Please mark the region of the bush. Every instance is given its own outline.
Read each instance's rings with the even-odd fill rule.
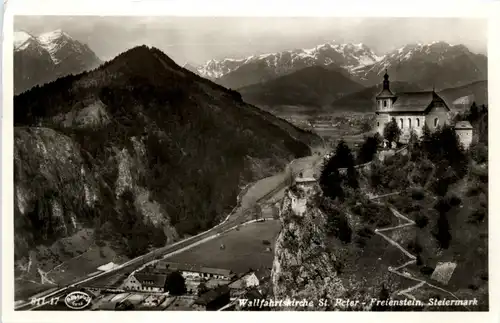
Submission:
[[[364,248],[366,245],[366,240],[368,240],[364,237],[356,236],[354,240],[355,244],[360,248]]]
[[[468,188],[466,195],[469,197],[476,196],[481,192],[481,188],[479,184],[474,184]]]
[[[362,218],[363,222],[374,225],[378,227],[386,226],[391,224],[392,212],[385,206],[374,203],[370,201],[367,201],[362,204],[358,204],[352,208],[353,213],[357,214]]]
[[[447,203],[451,206],[455,207],[460,205],[462,201],[458,196],[454,194],[451,194],[446,197]]]
[[[346,217],[345,214],[336,209],[328,214],[327,223],[327,234],[334,236],[344,243],[351,243],[352,230]]]
[[[415,241],[411,241],[407,244],[407,248],[412,252],[417,255],[421,253],[423,249],[418,240],[418,239],[413,240]]]
[[[480,208],[475,210],[469,215],[469,219],[468,222],[471,223],[478,223],[482,222],[485,218],[487,214],[487,213],[486,209],[482,208]]]
[[[357,235],[362,237],[369,238],[373,236],[374,234],[374,233],[369,227],[365,226],[364,227],[356,231]]]
[[[424,228],[429,222],[429,218],[424,214],[419,213],[416,218],[415,221],[416,224],[418,228]]]
[[[432,275],[432,274],[434,271],[434,269],[430,267],[426,266],[424,266],[420,268],[420,272],[424,275],[428,276]]]
[[[436,203],[434,206],[434,210],[435,209],[441,214],[446,213],[451,209],[451,205],[448,203],[450,202],[448,199],[440,198]]]
[[[414,188],[413,190],[412,188],[411,195],[412,199],[417,200],[421,200],[425,198],[425,193],[423,189],[421,188]]]
[[[488,147],[483,143],[478,143],[470,147],[470,152],[471,158],[479,164],[486,163],[488,160]]]
[[[103,240],[99,239],[95,241],[95,244],[99,247],[104,247],[106,244]]]

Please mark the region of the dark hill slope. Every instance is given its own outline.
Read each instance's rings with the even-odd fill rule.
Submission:
[[[450,107],[460,110],[469,108],[474,100],[479,105],[483,104],[487,105],[488,97],[488,90],[487,81],[478,81],[472,83],[457,87],[445,89],[437,93],[448,103]],[[381,91],[381,85],[377,85],[345,96],[333,102],[330,108],[336,111],[350,111],[373,112],[375,96]],[[397,81],[391,83],[391,90],[397,95],[398,92],[422,91],[423,89],[414,84]]]
[[[478,81],[458,87],[444,89],[438,93],[451,105],[455,101],[455,105],[459,107],[463,105],[467,108],[475,101],[479,105],[488,105],[488,81]]]
[[[306,143],[317,142],[318,138],[242,101],[239,93],[225,89],[180,67],[158,49],[142,46],[131,49],[92,71],[59,79],[42,87],[36,87],[14,98],[14,124],[25,129],[45,129],[42,134],[17,128],[15,151],[20,152],[15,159],[16,215],[20,223],[15,232],[24,248],[15,252],[17,256],[26,255],[25,251],[36,244],[52,242],[75,231],[70,224],[76,216],[77,223],[106,231],[105,240],[120,234],[128,241],[123,248],[130,252],[141,253],[145,248],[140,241],[153,242],[161,245],[179,235],[192,234],[209,228],[221,220],[234,205],[240,188],[247,183],[282,169],[287,162],[296,157],[308,155],[311,151]],[[93,187],[67,190],[67,182],[85,180]],[[61,171],[70,158],[81,169],[80,173]],[[37,154],[29,154],[28,147],[37,147]],[[142,232],[151,235],[137,242]],[[95,197],[89,202],[88,191],[94,192]],[[163,232],[152,231],[151,227],[162,228]],[[59,205],[56,213],[51,201]],[[64,158],[57,158],[58,154],[69,154]]]
[[[263,83],[255,84],[239,89],[244,100],[254,104],[271,106],[284,105],[301,105],[315,107],[320,107],[331,102],[337,98],[352,92],[358,91],[364,87],[353,81],[339,69],[330,69],[320,66],[311,66],[292,73]]]
[[[373,86],[372,87],[366,88],[360,91],[349,94],[337,100],[333,101],[330,107],[326,108],[327,110],[338,111],[345,111],[368,112],[374,112],[375,97],[381,90],[381,85]],[[417,91],[421,90],[418,86],[408,83],[395,81],[397,82],[391,82],[391,89],[394,93],[401,92],[413,91]]]

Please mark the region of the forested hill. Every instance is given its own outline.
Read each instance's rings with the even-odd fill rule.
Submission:
[[[239,189],[247,183],[282,169],[291,159],[310,154],[309,146],[320,139],[242,101],[240,95],[180,67],[158,49],[141,46],[126,51],[93,71],[65,77],[40,87],[36,87],[14,98],[15,148],[16,256],[21,257],[35,245],[51,243],[61,237],[70,235],[81,227],[103,228],[103,239],[119,241],[115,246],[133,254],[143,253],[145,246],[137,246],[131,241],[143,234],[152,234],[155,244],[161,245],[178,237],[208,229],[222,219],[235,204]]]

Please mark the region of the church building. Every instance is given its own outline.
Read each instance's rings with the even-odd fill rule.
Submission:
[[[389,76],[386,69],[383,82],[383,89],[376,97],[376,107],[375,111],[376,115],[376,130],[383,137],[384,126],[394,118],[402,131],[400,142],[407,142],[412,129],[418,136],[422,136],[424,124],[427,124],[428,128],[433,132],[437,127],[441,127],[445,124],[449,124],[451,120],[450,109],[446,103],[434,90],[430,91],[414,92],[406,92],[394,94],[390,89]]]

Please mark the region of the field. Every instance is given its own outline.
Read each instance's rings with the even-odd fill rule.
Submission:
[[[270,268],[274,257],[274,242],[282,226],[278,220],[268,220],[264,222],[253,223],[227,233],[219,237],[191,249],[187,251],[168,258],[171,262],[188,263],[219,268],[226,268],[231,270],[236,273],[241,273],[264,266]],[[266,246],[262,240],[268,240],[271,244]],[[271,248],[271,251],[266,251],[267,246]],[[225,245],[224,249],[220,248],[221,244]]]

